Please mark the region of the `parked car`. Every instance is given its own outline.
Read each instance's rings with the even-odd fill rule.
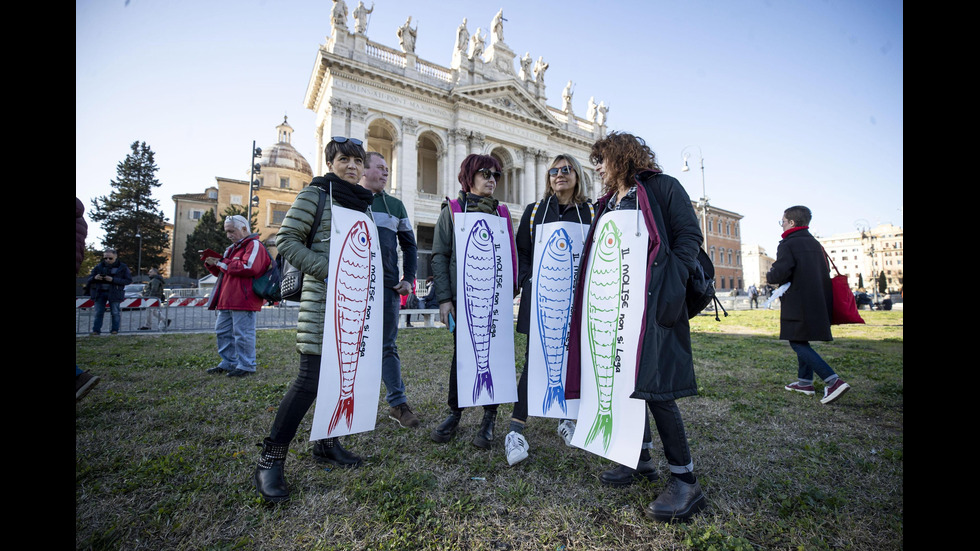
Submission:
[[[141,298],[144,290],[144,283],[134,283],[125,286],[124,290],[125,298]]]

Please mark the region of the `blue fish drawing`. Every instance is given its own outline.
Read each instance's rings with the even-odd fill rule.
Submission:
[[[594,422],[585,439],[586,446],[601,434],[604,449],[608,451],[612,433],[612,399],[622,281],[622,263],[620,251],[621,232],[613,221],[609,220],[601,229],[589,277],[586,296],[587,336],[594,365],[596,385],[598,394],[598,411]]]
[[[560,228],[551,234],[541,254],[535,284],[538,330],[545,361],[547,381],[542,411],[547,412],[557,403],[563,412],[567,413],[564,391],[563,373],[566,355],[566,341],[573,293],[574,277],[574,260],[571,248],[572,242],[565,230]]]
[[[475,403],[485,389],[492,400],[493,394],[493,385],[489,363],[490,338],[497,271],[493,234],[486,220],[480,219],[474,225],[468,235],[464,252],[464,262],[462,275],[466,319],[475,357],[477,371],[473,391],[473,399]]]

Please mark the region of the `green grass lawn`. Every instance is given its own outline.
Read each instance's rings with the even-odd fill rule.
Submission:
[[[663,480],[617,490],[600,485],[597,475],[614,464],[582,450],[566,447],[556,434],[557,420],[531,417],[525,432],[531,447],[528,460],[509,468],[502,449],[512,405],[501,406],[494,449],[484,452],[470,443],[483,413],[466,411],[456,440],[439,446],[428,434],[444,417],[452,340],[445,329],[403,329],[397,338],[409,400],[423,424],[416,430],[401,429],[389,419],[381,390],[377,430],[344,438],[345,447],[368,458],[362,469],[328,469],[313,462],[308,437],[313,414],[307,415],[285,466],[293,500],[274,507],[259,500],[250,483],[259,443],[267,434],[279,403],[298,368],[292,330],[258,332],[259,374],[239,380],[204,373],[218,362],[213,334],[76,338],[76,364],[102,377],[101,383],[76,406],[76,549],[459,549],[514,550],[679,549],[903,549],[903,312],[861,312],[868,324],[833,328],[836,341],[813,346],[853,388],[832,405],[781,388],[796,377],[796,357],[786,342],[778,340],[778,311],[736,311],[720,322],[704,315],[693,320],[693,343],[700,395],[680,401],[697,472],[710,507],[687,524],[658,524],[645,519],[641,508],[660,494]],[[667,477],[666,463],[656,437],[654,454]],[[518,356],[523,356],[525,339],[517,336]]]

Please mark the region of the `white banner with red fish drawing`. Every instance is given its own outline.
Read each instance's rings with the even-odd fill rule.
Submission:
[[[637,210],[620,210],[604,214],[598,221],[588,258],[583,260],[583,269],[588,270],[584,279],[582,315],[581,399],[577,425],[572,442],[576,446],[630,467],[635,467],[639,458],[646,419],[644,401],[630,398],[635,386],[635,373],[641,328],[646,304],[646,271],[648,232]]]
[[[530,322],[528,336],[528,412],[529,416],[576,419],[580,400],[566,400],[564,395],[567,372],[567,343],[574,287],[589,226],[571,222],[554,222],[534,226],[531,286],[531,296],[523,298],[530,301]]]
[[[378,232],[374,222],[367,214],[333,205],[329,273],[326,284],[326,302],[319,385],[311,435],[312,440],[370,431],[375,429],[381,379],[381,368],[383,329],[383,273]]]
[[[514,341],[513,288],[514,288],[512,240],[507,218],[481,213],[454,213],[456,257],[457,296],[455,321],[456,327],[457,378],[458,404],[463,407],[516,402],[517,398]]]

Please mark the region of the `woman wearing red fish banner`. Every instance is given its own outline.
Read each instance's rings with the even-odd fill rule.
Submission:
[[[676,399],[697,394],[691,345],[689,319],[685,299],[688,274],[695,269],[702,236],[689,196],[677,180],[662,173],[653,152],[642,139],[627,133],[613,132],[593,145],[590,158],[603,183],[603,195],[595,204],[596,221],[606,212],[627,209],[639,211],[648,234],[646,257],[647,269],[646,293],[647,297],[640,329],[634,390],[630,398],[644,400],[660,436],[671,475],[662,493],[643,510],[647,516],[659,521],[686,520],[705,507],[706,499],[694,475],[692,458]],[[566,399],[580,398],[583,358],[582,319],[589,314],[583,311],[583,283],[587,275],[585,268],[579,272],[570,327]],[[650,432],[647,425],[637,470],[623,465],[602,473],[600,479],[606,485],[625,486],[637,478],[657,479],[656,462],[649,454]],[[594,222],[582,256],[587,258],[598,225]]]
[[[432,261],[433,285],[428,298],[439,304],[441,321],[454,332],[454,346],[450,372],[448,404],[450,411],[448,416],[430,435],[433,441],[440,443],[448,442],[455,436],[463,409],[459,404],[455,328],[460,319],[457,315],[457,300],[461,306],[459,314],[465,316],[467,330],[471,335],[478,368],[473,392],[475,398],[486,394],[493,395],[493,381],[487,364],[489,349],[485,326],[475,323],[473,319],[487,319],[485,313],[489,301],[480,299],[486,297],[470,297],[463,309],[461,290],[457,290],[457,269],[464,270],[464,266],[457,266],[457,243],[454,218],[454,211],[506,217],[506,234],[513,251],[511,223],[505,207],[492,197],[502,167],[493,156],[472,154],[463,159],[458,177],[461,187],[457,199],[444,204],[434,232]],[[487,450],[492,444],[498,404],[486,404],[480,428],[471,443]],[[474,245],[474,250],[486,244],[477,239],[469,239],[460,236],[459,247]],[[471,228],[474,233],[481,228],[482,221]],[[478,259],[487,259],[487,254],[480,254]],[[509,295],[506,300],[509,306],[513,295]],[[488,237],[492,237],[492,232],[481,232]],[[512,265],[503,269],[513,269]],[[488,265],[487,269],[496,269]]]
[[[314,178],[310,185],[299,193],[287,213],[277,236],[277,249],[283,258],[304,273],[300,310],[297,327],[297,350],[300,355],[299,373],[282,400],[268,437],[263,441],[261,454],[252,480],[258,493],[268,501],[277,502],[289,500],[289,492],[284,476],[284,465],[289,444],[296,434],[300,423],[316,399],[319,382],[326,302],[326,280],[329,275],[331,216],[331,204],[366,213],[372,199],[372,193],[358,185],[363,172],[365,152],[359,139],[333,136],[325,150],[329,173],[321,177]],[[315,442],[313,453],[315,460],[345,467],[356,467],[362,459],[344,449],[336,437]],[[317,224],[318,207],[323,207]]]

